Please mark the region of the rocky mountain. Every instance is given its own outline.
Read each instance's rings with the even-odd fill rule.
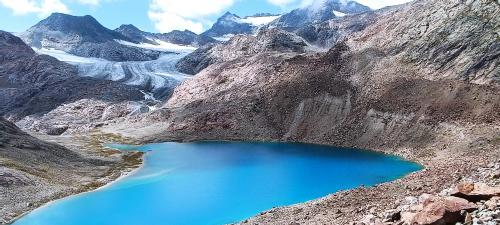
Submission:
[[[176,65],[177,69],[182,72],[188,74],[196,74],[210,65],[215,63],[228,62],[243,57],[250,57],[259,53],[272,52],[284,53],[291,52],[300,53],[305,52],[307,44],[299,37],[291,33],[278,29],[263,29],[255,36],[250,35],[242,36],[236,36],[232,38],[226,43],[222,43],[215,45],[209,45],[198,49],[180,60]]]
[[[335,45],[339,41],[343,40],[353,33],[359,32],[363,30],[369,25],[375,22],[378,14],[384,10],[380,10],[375,12],[370,11],[365,13],[352,15],[348,15],[341,17],[337,17],[323,22],[308,24],[298,28],[292,31],[297,35],[303,38],[308,43],[314,46],[327,50]]]
[[[119,28],[115,29],[116,32],[122,35],[130,40],[134,43],[141,43],[156,44],[156,42],[151,38],[155,35],[154,34],[147,32],[141,30],[135,26],[131,24],[127,24],[129,25],[121,25]]]
[[[242,18],[235,14],[229,13],[231,12],[227,12],[217,20],[210,29],[204,32],[203,35],[212,37],[223,40],[227,40],[231,36],[239,34],[251,34],[256,33],[259,28],[269,23],[279,17],[278,15],[266,14],[259,14]]]
[[[385,138],[397,138],[393,143],[409,143],[398,138],[415,138],[414,134],[407,137],[410,127],[398,127],[400,136],[396,137],[387,134],[370,124],[384,117],[412,126],[417,124],[404,122],[404,118],[415,118],[421,126],[430,128],[442,121],[464,121],[473,120],[479,123],[495,122],[499,119],[498,114],[499,101],[495,95],[499,80],[498,35],[495,30],[499,23],[495,16],[500,10],[495,2],[484,0],[467,3],[453,3],[445,1],[420,0],[407,5],[400,6],[378,12],[372,22],[360,31],[350,34],[348,40],[338,43],[327,53],[310,55],[292,51],[285,55],[270,51],[258,51],[251,54],[234,54],[230,57],[222,58],[179,87],[166,107],[184,110],[171,118],[177,124],[184,124],[192,135],[225,137],[242,129],[241,136],[246,136],[248,130],[254,130],[257,137],[289,138],[314,142],[325,138],[335,144],[344,145],[376,145],[375,136],[389,135]],[[242,48],[237,44],[245,41],[224,43],[221,47],[213,48],[212,56],[224,55],[223,52],[238,52]],[[321,118],[328,119],[331,123],[322,130],[312,125]],[[211,129],[197,130],[207,124],[201,120],[217,119]],[[440,14],[434,12],[439,8],[450,9]],[[260,44],[257,37],[249,46]],[[203,111],[205,116],[190,112]],[[364,129],[375,129],[376,134]],[[222,124],[234,126],[230,129]]]
[[[145,32],[139,29],[133,25],[123,25],[118,28],[114,30],[136,43],[146,43],[156,45],[158,40],[170,43],[179,45],[199,47],[211,43],[216,43],[217,41],[210,37],[203,35],[199,35],[195,33],[188,30],[180,31],[177,30],[162,34],[158,33],[153,33]]]
[[[76,68],[68,64],[61,62],[54,58],[46,55],[38,55],[18,37],[6,32],[0,31],[0,115],[9,118],[15,122],[29,115],[42,115],[64,104],[84,99],[96,99],[112,103],[127,101],[138,101],[144,99],[144,95],[138,88],[117,83],[112,81],[100,80],[94,78],[78,76]]]
[[[268,25],[270,27],[278,27],[290,31],[295,30],[307,25],[323,22],[337,17],[341,17],[345,15],[356,14],[367,12],[371,10],[370,8],[354,1],[334,0],[315,0],[312,4],[302,8],[296,9],[288,13],[283,15]]]
[[[500,50],[498,28],[500,24],[500,8],[497,2],[488,0],[464,1],[418,0],[407,4],[376,11],[366,18],[367,24],[361,23],[328,51],[323,53],[303,51],[275,51],[271,48],[261,48],[257,51],[246,51],[264,43],[259,37],[235,39],[202,52],[204,60],[191,60],[195,72],[203,67],[196,61],[208,66],[176,89],[171,99],[159,110],[132,123],[104,128],[146,141],[177,140],[264,140],[315,143],[375,150],[403,156],[423,164],[426,169],[405,179],[385,185],[340,193],[296,207],[284,207],[261,214],[242,224],[289,224],[293,222],[304,224],[318,223],[335,224],[347,224],[359,218],[358,210],[368,213],[383,207],[393,207],[396,195],[401,200],[410,193],[416,196],[443,190],[473,169],[497,160],[500,130]]]
[[[161,53],[157,51],[143,49],[119,44],[114,40],[119,40],[135,42],[118,32],[107,29],[91,16],[74,16],[58,13],[54,13],[47,18],[41,21],[26,31],[18,35],[29,45],[36,48],[57,49],[79,56],[88,57],[101,58],[113,61],[144,61],[157,59]]]

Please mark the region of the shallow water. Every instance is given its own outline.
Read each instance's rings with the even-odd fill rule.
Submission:
[[[355,188],[362,185],[369,186],[393,180],[420,169],[419,165],[399,158],[366,151],[300,144],[255,143],[200,142],[202,143],[170,143],[154,144],[138,147],[142,151],[147,151],[144,167],[134,174],[100,190],[67,198],[36,210],[13,224],[16,225],[197,225],[201,224],[216,225],[240,221],[276,206],[282,206],[303,202],[325,196],[336,191]],[[126,151],[131,148],[121,148]]]

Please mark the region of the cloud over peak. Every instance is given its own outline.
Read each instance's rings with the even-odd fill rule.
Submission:
[[[67,6],[59,0],[14,0],[16,1],[10,0],[0,0],[0,4],[12,11],[14,15],[24,15],[34,13],[40,16],[45,16],[53,12],[59,12],[66,13],[70,11]]]
[[[168,32],[174,30],[182,30],[187,29],[200,34],[204,29],[204,24],[206,23],[207,17],[215,14],[219,14],[233,5],[236,0],[209,0],[211,1],[203,0],[152,0],[149,7],[148,15],[155,25],[156,29],[161,32]]]
[[[0,0],[0,5],[11,10],[14,15],[19,15],[36,14],[40,17],[46,16],[54,12],[69,13],[70,11],[69,7],[61,0]],[[71,1],[86,5],[91,5],[96,6],[100,4],[101,0],[71,0]]]

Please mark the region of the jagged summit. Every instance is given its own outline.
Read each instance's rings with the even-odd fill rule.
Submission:
[[[227,12],[217,19],[217,20],[211,28],[202,34],[212,37],[221,37],[225,35],[234,34],[249,34],[254,31],[254,27],[250,23],[246,23],[242,18],[237,15],[230,12]]]
[[[115,29],[115,31],[126,37],[131,40],[135,43],[142,43],[155,44],[155,42],[149,38],[147,38],[153,34],[141,30],[135,26],[131,24],[126,24],[128,25],[121,25],[119,28]]]
[[[259,29],[279,17],[280,16],[268,13],[262,13],[256,14],[252,16],[241,17],[237,15],[230,12],[227,12],[221,16],[211,28],[204,33],[204,35],[224,40],[226,40],[231,36],[239,34],[256,34]]]
[[[354,1],[328,0],[315,0],[311,5],[291,11],[290,13],[285,14],[276,20],[271,23],[270,22],[270,26],[283,28],[289,30],[293,30],[300,27],[310,24],[322,22],[338,17],[335,12],[343,14],[355,14],[367,12],[372,10],[370,8]]]

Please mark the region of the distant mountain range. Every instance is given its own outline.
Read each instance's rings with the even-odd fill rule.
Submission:
[[[262,13],[247,17],[241,17],[233,13],[227,12],[217,20],[211,28],[202,34],[221,40],[226,40],[230,37],[239,34],[256,34],[258,30],[263,27],[271,28],[275,27],[287,30],[292,31],[305,26],[326,21],[335,18],[372,11],[370,8],[354,1],[328,0],[319,0],[310,5],[302,8],[296,9],[288,13],[282,15],[278,15]]]
[[[38,48],[56,49],[79,56],[86,57],[101,58],[113,61],[148,61],[158,59],[162,52],[160,48],[156,49],[141,48],[133,45],[144,43],[155,45],[161,45],[161,41],[173,44],[191,46],[200,46],[209,43],[216,43],[214,39],[188,31],[173,31],[169,33],[161,34],[150,33],[142,31],[132,25],[124,25],[115,30],[111,30],[101,25],[97,20],[90,16],[75,16],[58,13],[54,13],[19,35],[27,44],[33,47]]]
[[[208,36],[204,35],[199,35],[195,33],[188,30],[181,31],[177,30],[172,31],[168,33],[152,33],[143,31],[133,25],[129,24],[130,25],[123,25],[114,30],[130,40],[134,43],[147,43],[155,45],[159,45],[158,41],[162,41],[174,44],[189,46],[198,47],[207,44],[216,42],[216,40]]]
[[[280,17],[279,15],[267,14],[263,13],[252,16],[242,18],[235,14],[228,12],[226,12],[223,16],[218,19],[211,28],[203,33],[204,35],[216,38],[220,40],[226,40],[233,35],[240,34],[249,34],[256,33],[259,28],[267,24]]]
[[[315,44],[324,44],[325,40],[317,40],[318,31],[310,28],[303,28],[342,16],[367,12],[371,9],[354,1],[326,0],[318,0],[309,6],[297,9],[282,15],[278,15],[262,13],[246,17],[241,17],[228,11],[216,21],[211,28],[200,35],[187,30],[181,31],[176,30],[168,33],[152,33],[143,31],[133,25],[123,25],[114,30],[109,29],[100,24],[96,19],[90,16],[75,16],[58,13],[53,14],[19,35],[28,45],[40,49],[57,49],[78,56],[85,57],[100,58],[112,61],[149,61],[158,59],[165,52],[169,52],[171,45],[187,46],[193,48],[228,40],[232,36],[240,34],[256,34],[260,28],[278,28],[295,32],[300,36]],[[331,37],[336,34],[327,34]]]

